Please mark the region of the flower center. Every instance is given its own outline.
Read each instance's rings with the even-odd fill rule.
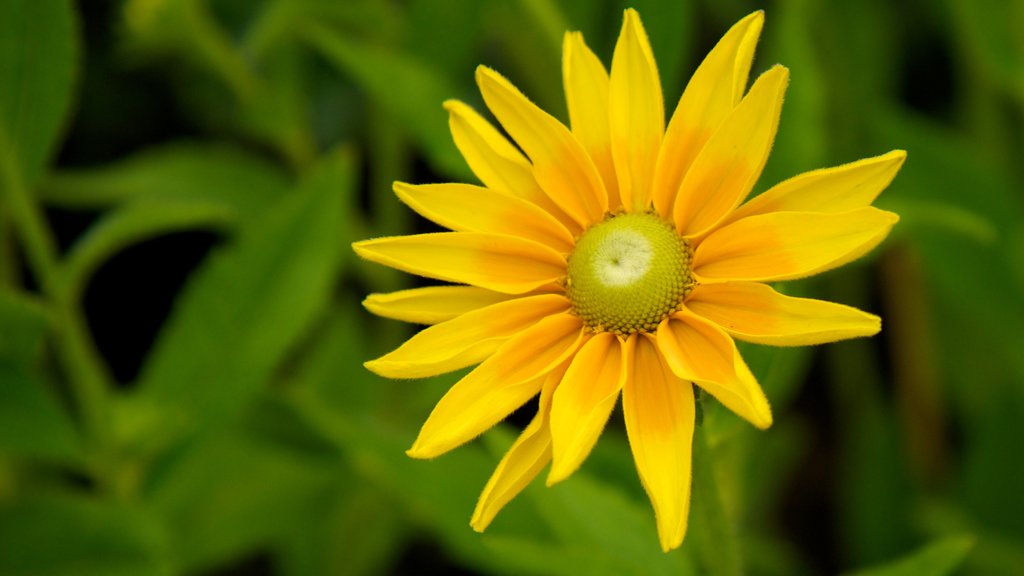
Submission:
[[[613,332],[621,335],[654,331],[663,318],[675,311],[694,284],[690,270],[691,250],[686,241],[677,234],[673,226],[656,215],[648,213],[628,213],[613,215],[582,233],[569,257],[566,291],[575,312],[591,330]]]

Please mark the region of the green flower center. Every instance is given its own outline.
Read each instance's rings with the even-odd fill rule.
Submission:
[[[662,320],[677,309],[694,284],[690,269],[691,249],[671,224],[651,213],[627,213],[610,216],[602,222],[588,229],[581,235],[568,259],[566,290],[575,314],[583,319],[589,329],[626,335],[637,332],[653,332]]]

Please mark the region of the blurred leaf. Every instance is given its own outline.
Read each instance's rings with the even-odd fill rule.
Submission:
[[[978,64],[984,73],[1024,104],[1024,46],[1019,39],[1020,25],[1024,20],[1024,5],[1020,2],[993,1],[971,2],[956,0],[950,3],[957,25],[954,30],[965,40],[972,56],[971,62]]]
[[[0,153],[5,151],[16,156],[0,161],[0,169],[19,169],[20,180],[26,188],[31,188],[52,155],[60,132],[70,108],[77,53],[77,32],[72,3],[67,0],[4,0],[0,5],[0,140],[6,140],[8,145],[0,148]]]
[[[901,226],[894,231],[900,235],[918,236],[922,233],[916,228],[929,228],[938,233],[953,235],[980,245],[992,246],[998,240],[999,232],[994,223],[985,217],[955,205],[933,200],[905,199],[895,198],[890,200],[884,199],[878,203],[879,207],[901,214]]]
[[[792,79],[787,88],[776,140],[763,175],[759,180],[759,189],[764,189],[805,171],[823,167],[834,161],[852,161],[852,158],[835,159],[832,153],[833,135],[829,129],[827,114],[828,78],[822,71],[821,48],[815,35],[818,12],[827,9],[814,2],[806,0],[794,0],[787,3],[784,10],[768,11],[764,32],[764,52],[757,54],[751,73],[751,80],[775,62],[782,62],[790,69]]]
[[[229,430],[224,433],[205,435],[200,441],[187,445],[183,453],[174,454],[157,469],[156,476],[146,490],[145,501],[169,528],[169,540],[177,566],[183,571],[191,572],[203,567],[215,566],[254,552],[258,547],[267,545],[291,532],[301,531],[314,507],[315,498],[332,480],[333,472],[330,466],[303,458],[298,453],[261,442],[241,431]]]
[[[0,328],[0,357],[10,359],[24,365],[30,365],[39,355],[48,323],[47,312],[41,303],[25,294],[0,288]]]
[[[666,110],[666,123],[670,117],[690,75],[695,69],[691,56],[694,46],[696,6],[694,0],[678,0],[674,2],[663,2],[659,0],[633,0],[622,4],[631,6],[639,12],[650,41],[652,50],[655,56],[664,93],[664,99]]]
[[[326,307],[340,266],[343,247],[341,228],[353,179],[351,153],[336,152],[329,154],[294,193],[284,198],[262,218],[250,222],[240,230],[237,241],[210,258],[189,282],[143,368],[138,386],[139,399],[167,411],[172,420],[185,424],[211,424],[228,417],[250,401],[288,351]]]
[[[724,575],[742,573],[742,563],[734,520],[728,515],[724,506],[722,488],[717,478],[717,470],[716,451],[710,443],[707,429],[701,426],[694,435],[693,446],[693,481],[691,503],[691,516],[688,533],[692,543],[697,547],[696,554],[699,558],[705,572]]]
[[[945,576],[954,572],[962,563],[973,546],[975,540],[970,537],[950,537],[936,541],[901,559],[881,566],[851,572],[848,576]]]
[[[0,575],[67,576],[108,576],[171,575],[161,531],[151,518],[132,508],[70,494],[52,494],[26,497],[0,509]]]
[[[444,101],[459,94],[430,63],[420,61],[414,56],[359,42],[329,28],[315,24],[305,36],[311,44],[344,73],[348,75],[359,85],[372,101],[380,105],[415,138],[436,171],[453,176],[468,176],[468,169],[451,140],[447,123],[447,114],[441,106]]]
[[[77,302],[93,271],[108,259],[131,245],[165,234],[194,229],[215,229],[228,228],[237,221],[235,207],[214,201],[196,201],[149,201],[145,200],[129,203],[105,215],[76,242],[62,264],[60,283],[67,299]]]
[[[94,209],[138,200],[180,202],[196,201],[206,203],[216,202],[231,207],[244,221],[261,214],[287,190],[286,176],[275,166],[240,149],[208,143],[175,143],[140,152],[115,163],[97,168],[69,170],[52,174],[42,181],[40,193],[44,202],[61,207],[80,209]]]
[[[686,542],[683,549],[664,554],[659,547],[653,511],[644,495],[637,495],[644,500],[633,499],[630,493],[590,476],[587,470],[580,470],[564,482],[551,488],[544,485],[544,472],[515,500],[508,504],[483,536],[484,545],[500,557],[500,564],[518,573],[561,574],[635,574],[639,575],[695,573]],[[506,427],[495,427],[483,437],[496,460],[502,456],[514,439]],[[615,445],[626,452],[625,464],[631,473],[632,467],[627,445]],[[539,527],[540,521],[547,525],[551,534]],[[538,518],[523,515],[530,509]],[[632,481],[639,485],[634,473]]]
[[[0,352],[0,423],[0,452],[68,462],[78,456],[81,446],[77,431],[67,413],[44,381],[27,366],[20,363]]]
[[[473,49],[480,35],[479,21],[483,11],[484,2],[459,0],[413,0],[410,4],[406,52],[416,55],[436,68],[447,78],[470,80],[480,54]]]
[[[391,493],[353,476],[334,487],[333,493],[322,501],[300,523],[312,529],[304,531],[289,530],[286,539],[282,573],[289,576],[330,574],[336,576],[372,576],[395,573],[393,566],[401,561],[402,546],[408,537],[408,522]]]

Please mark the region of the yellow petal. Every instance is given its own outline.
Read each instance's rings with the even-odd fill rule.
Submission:
[[[490,478],[479,499],[470,523],[473,529],[482,533],[500,510],[530,483],[551,459],[552,452],[548,420],[552,394],[562,375],[562,371],[556,369],[546,377],[541,391],[538,412],[505,455]]]
[[[730,222],[749,216],[781,211],[842,212],[870,206],[875,199],[890,183],[905,161],[906,151],[896,150],[886,154],[831,168],[816,170],[798,175],[774,186],[737,209],[729,218]]]
[[[368,369],[381,376],[391,378],[422,378],[456,370],[481,362],[496,352],[502,343],[548,316],[567,310],[570,304],[564,296],[557,294],[544,294],[513,299],[468,312],[451,320],[426,328],[415,335],[392,352],[365,364]]]
[[[755,47],[763,25],[764,15],[761,10],[747,16],[732,27],[707,56],[691,78],[676,107],[664,136],[656,168],[653,191],[654,206],[660,214],[671,215],[676,195],[684,177],[707,141],[742,98],[746,85]]]
[[[521,294],[556,282],[565,275],[565,259],[549,247],[532,241],[509,236],[466,232],[455,232],[379,238],[354,243],[353,248],[362,258],[414,274],[451,282],[468,284],[504,293]]]
[[[818,344],[850,338],[874,335],[880,331],[881,318],[844,305],[813,299],[791,297],[778,293],[766,284],[741,282],[698,285],[687,298],[686,309],[718,325],[735,338],[756,343],[780,346],[797,346]]]
[[[601,433],[611,413],[627,375],[622,357],[622,342],[611,333],[598,333],[584,344],[573,359],[554,396],[551,414],[551,433],[553,445],[553,464],[546,483],[551,485],[566,478],[578,469],[590,452]]]
[[[531,102],[510,83],[496,72],[482,66],[477,68],[476,78],[485,102],[501,124],[532,161],[534,176],[541,189],[578,224],[583,227],[601,220],[607,207],[607,198],[601,178],[595,166],[579,142],[563,124]]]
[[[609,76],[600,60],[585,44],[582,34],[578,32],[566,32],[563,41],[563,80],[572,131],[592,159],[602,178],[608,197],[608,208],[615,211],[621,204],[618,189],[618,183],[612,156],[609,129]]]
[[[841,213],[793,212],[781,212],[748,217],[717,230],[705,239],[695,250],[693,271],[698,277],[710,280],[730,280],[773,281],[800,278],[840,266],[864,255],[882,241],[899,218],[896,214],[868,207]]]
[[[645,335],[629,337],[633,347],[632,358],[628,360],[630,372],[623,389],[623,413],[630,445],[641,481],[652,503],[655,513],[661,547],[666,552],[680,545],[685,535],[690,501],[692,440],[695,423],[695,406],[692,386],[676,377],[665,363],[655,344]]]
[[[619,193],[626,208],[635,211],[644,211],[649,207],[651,200],[651,187],[664,128],[664,102],[658,72],[645,30],[636,11],[627,8],[614,54],[611,68],[609,101],[612,154],[619,183]]]
[[[772,416],[768,402],[760,386],[739,354],[732,339],[717,326],[684,310],[663,321],[657,332],[657,344],[672,371],[680,378],[697,384],[735,413],[762,429],[771,426]]]
[[[697,236],[707,231],[738,206],[749,193],[761,173],[775,136],[788,77],[788,70],[781,66],[775,66],[758,78],[747,95],[726,118],[708,141],[683,179],[674,206],[674,217],[678,230],[685,236]]]
[[[538,392],[546,375],[557,367],[577,350],[583,337],[582,322],[569,312],[548,317],[504,343],[498,351],[455,384],[436,406],[422,428],[408,455],[417,458],[433,458],[472,439],[504,418]]]
[[[412,323],[427,324],[434,324],[450,320],[472,310],[507,300],[513,296],[480,288],[468,286],[433,286],[398,291],[389,293],[372,293],[363,301],[363,305],[372,313],[383,317]]]
[[[526,157],[486,120],[468,105],[456,100],[448,100],[443,105],[449,113],[449,124],[455,144],[476,176],[488,187],[496,191],[520,197],[542,208],[565,225],[575,234],[583,229],[566,215],[541,189],[534,178],[532,166]]]
[[[422,216],[452,230],[510,235],[537,241],[563,253],[571,251],[574,241],[569,231],[552,216],[537,206],[520,198],[477,186],[457,183],[414,185],[395,182],[393,188],[399,198]]]

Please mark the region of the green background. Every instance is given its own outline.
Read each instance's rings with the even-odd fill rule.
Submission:
[[[634,2],[648,29],[671,107],[698,61],[733,22],[757,8],[766,7],[766,25],[752,74],[783,62],[793,73],[777,141],[758,190],[803,171],[905,148],[908,163],[877,204],[903,217],[887,242],[861,262],[784,289],[855,305],[884,316],[884,331],[876,338],[803,349],[743,348],[774,406],[775,426],[758,432],[707,398],[696,441],[690,530],[682,549],[663,555],[617,414],[581,471],[555,488],[532,485],[480,536],[467,526],[478,493],[530,409],[471,444],[433,461],[413,461],[402,453],[455,375],[423,381],[384,381],[363,370],[361,362],[393,348],[415,328],[369,316],[358,305],[365,293],[413,286],[415,279],[357,261],[348,244],[365,237],[430,230],[390,194],[391,181],[474,181],[451,142],[441,101],[455,96],[483,109],[471,78],[481,62],[501,71],[544,108],[566,119],[559,68],[562,32],[578,28],[607,64],[627,3],[609,0],[140,0],[136,1],[0,0],[0,575],[273,574],[817,574],[1010,574],[1024,566],[1024,141],[1024,2],[919,1]]]

